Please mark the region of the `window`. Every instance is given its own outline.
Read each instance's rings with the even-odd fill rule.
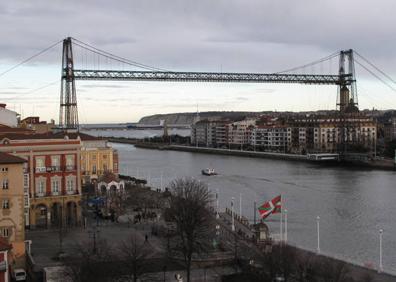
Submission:
[[[3,179],[2,186],[3,189],[8,189],[9,187],[9,183],[8,179]]]
[[[3,172],[7,172],[8,171],[8,167],[2,167],[1,170]]]
[[[23,181],[24,185],[23,183],[24,187],[28,187],[29,185],[29,174],[24,174]]]
[[[95,174],[96,174],[96,165],[93,165],[92,169],[92,173]]]
[[[66,158],[66,169],[69,170],[73,170],[75,165],[74,155],[67,155]]]
[[[45,162],[45,157],[36,157],[36,172],[44,172],[46,171]]]
[[[52,188],[52,192],[55,196],[56,195],[59,193],[59,181],[57,179],[53,179],[51,184]]]
[[[51,166],[54,168],[52,169],[59,170],[60,168],[60,156],[52,156],[51,159]]]
[[[75,189],[74,184],[74,180],[72,179],[68,179],[66,183],[66,185],[67,193],[71,193],[74,192]]]
[[[45,188],[45,182],[43,181],[39,181],[38,186],[38,190],[37,192],[41,194],[44,194]]]
[[[0,235],[3,237],[9,237],[10,233],[10,231],[8,227],[4,227],[6,228],[1,228],[0,231]]]
[[[3,199],[2,204],[2,208],[5,209],[9,209],[10,207],[9,203],[9,199]]]

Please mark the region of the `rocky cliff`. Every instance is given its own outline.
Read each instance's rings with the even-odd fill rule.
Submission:
[[[166,120],[167,124],[172,125],[181,125],[192,124],[195,120],[197,113],[173,113],[169,114],[160,114],[142,117],[139,121],[139,124],[144,125],[159,125],[161,120]],[[199,115],[200,119],[221,119],[221,118],[234,120],[242,118],[247,116],[251,117],[255,116],[259,116],[262,112],[200,112]]]

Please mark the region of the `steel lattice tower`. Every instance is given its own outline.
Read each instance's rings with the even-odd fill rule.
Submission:
[[[61,87],[60,106],[59,127],[63,129],[73,129],[78,130],[79,125],[78,122],[78,115],[76,93],[74,74],[74,67],[72,47],[72,41],[71,36],[63,40],[62,66]]]

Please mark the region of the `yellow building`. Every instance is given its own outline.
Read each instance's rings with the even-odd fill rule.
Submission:
[[[81,133],[78,134],[81,140],[81,169],[84,183],[95,181],[106,172],[110,172],[118,175],[119,168],[118,167],[118,155],[117,151],[108,145],[107,140]]]
[[[25,262],[25,241],[24,206],[24,164],[26,160],[9,154],[0,152],[0,232],[0,236],[5,237],[12,246],[12,261],[9,263],[14,267],[23,267]]]

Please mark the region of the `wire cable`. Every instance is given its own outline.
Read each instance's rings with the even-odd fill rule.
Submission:
[[[359,52],[354,51],[354,53],[367,63],[372,67],[395,84],[396,84],[396,81],[388,75],[383,71],[377,67],[367,59],[358,53]]]
[[[154,67],[144,64],[134,61],[127,59],[121,57],[108,52],[97,48],[91,45],[81,41],[75,38],[72,38],[75,45],[77,41],[80,44],[76,44],[79,46],[86,49],[90,49],[90,51],[91,51],[114,60],[135,66],[147,69],[159,71],[169,71],[164,69]]]
[[[6,70],[1,73],[0,72],[0,77],[1,77],[7,73],[26,63],[36,57],[48,51],[54,47],[56,46],[64,40],[61,40],[57,42],[39,52],[32,56],[15,65],[10,68]]]
[[[335,57],[339,56],[339,52],[335,52],[335,53],[328,55],[328,56],[318,60],[314,61],[310,63],[299,66],[292,68],[288,69],[278,72],[276,72],[276,74],[280,74],[282,73],[289,72],[304,68],[318,64],[323,62],[334,58]]]
[[[34,93],[38,91],[49,87],[55,84],[60,82],[61,80],[57,79],[59,80],[54,81],[39,87],[29,91],[18,94],[12,97],[4,98],[2,99],[14,99],[22,95],[25,95]]]
[[[363,64],[357,60],[356,61],[356,57],[354,61],[368,72],[383,83],[385,85],[391,89],[392,91],[396,92],[396,89],[394,88],[380,77],[373,72]]]

